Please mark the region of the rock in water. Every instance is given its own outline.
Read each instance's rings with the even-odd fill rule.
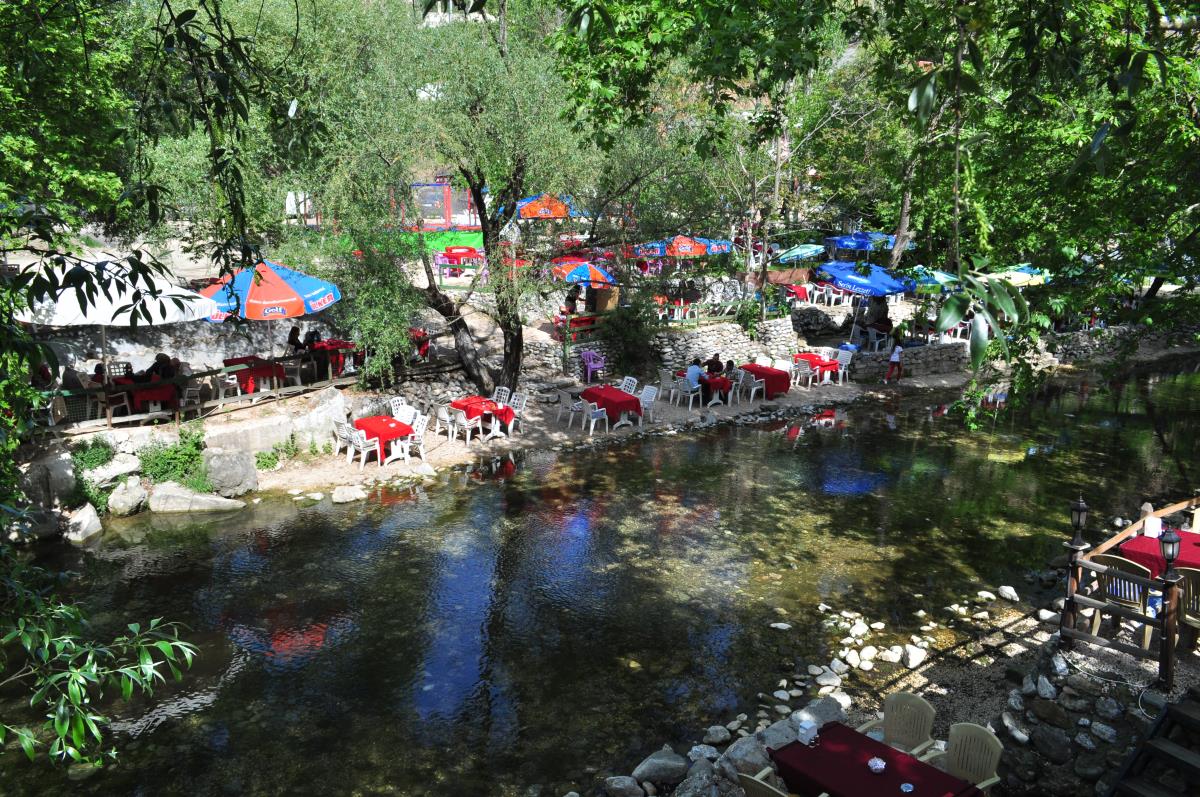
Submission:
[[[254,457],[248,452],[213,448],[203,450],[203,457],[209,480],[215,493],[226,498],[237,497],[258,488],[258,480]]]
[[[360,486],[338,486],[332,492],[331,499],[334,504],[340,504],[353,502],[367,499],[367,493]]]
[[[904,665],[910,669],[914,669],[920,666],[924,661],[928,654],[928,650],[907,643],[904,647]]]
[[[174,482],[165,482],[155,487],[149,499],[149,507],[152,512],[170,513],[175,512],[227,511],[245,508],[244,502],[213,495],[196,493]]]
[[[765,748],[761,742],[753,736],[746,736],[735,741],[717,761],[717,769],[729,780],[736,783],[738,772],[753,776],[765,768],[772,765]]]
[[[608,777],[604,783],[605,793],[610,797],[644,797],[644,792],[638,783],[634,778],[627,776]]]
[[[1008,585],[1003,585],[998,588],[997,593],[999,597],[1011,602],[1019,602],[1019,596],[1013,587]]]
[[[117,453],[112,460],[104,465],[87,471],[82,475],[98,486],[107,486],[131,474],[137,473],[140,469],[140,461],[134,454]]]
[[[81,544],[102,533],[103,527],[95,508],[89,503],[71,513],[68,518],[67,529],[64,535],[68,541],[77,544]]]
[[[136,476],[130,476],[124,481],[118,484],[109,497],[108,506],[109,512],[113,515],[119,517],[131,515],[139,511],[146,502],[147,494],[140,481]]]
[[[731,737],[731,731],[724,726],[716,725],[708,728],[702,740],[705,745],[715,745],[724,744],[730,741]]]
[[[633,771],[633,778],[638,781],[650,781],[656,784],[676,785],[686,777],[689,765],[688,760],[674,752],[668,745],[662,749],[652,754],[642,761]]]

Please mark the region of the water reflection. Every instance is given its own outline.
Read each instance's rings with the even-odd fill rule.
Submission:
[[[85,573],[77,588],[103,627],[158,615],[185,620],[204,654],[183,685],[161,689],[154,703],[111,707],[125,738],[122,766],[72,788],[95,794],[292,793],[517,794],[536,782],[553,794],[590,787],[595,769],[627,766],[664,741],[682,743],[711,721],[754,706],[754,694],[801,660],[827,655],[815,605],[851,603],[907,635],[918,591],[934,606],[1041,565],[1062,548],[1065,501],[1083,490],[1101,517],[1190,490],[1189,464],[1198,454],[1196,376],[1137,379],[1084,393],[1054,387],[1038,402],[973,435],[946,414],[946,404],[888,405],[832,412],[766,428],[724,427],[703,436],[647,439],[613,451],[491,459],[437,487],[381,492],[368,504],[299,508],[291,501],[267,501],[231,518],[168,520],[148,516],[116,524],[95,555],[67,551],[65,564]],[[68,785],[9,756],[5,793],[56,794]],[[794,626],[788,635],[767,628],[782,617]]]

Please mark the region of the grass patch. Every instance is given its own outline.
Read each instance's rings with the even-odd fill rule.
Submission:
[[[260,451],[255,454],[255,462],[257,470],[270,470],[275,468],[280,463],[279,455],[273,450],[269,451]]]
[[[78,443],[71,448],[71,456],[76,472],[87,471],[107,464],[113,460],[116,452],[108,441],[102,438],[95,438]]]
[[[153,482],[158,483],[173,481],[197,492],[210,492],[211,488],[203,458],[203,428],[198,422],[192,422],[181,426],[178,442],[173,444],[151,443],[138,451],[143,474]]]

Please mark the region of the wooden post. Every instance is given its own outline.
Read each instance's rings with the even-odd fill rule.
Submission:
[[[1173,685],[1175,662],[1175,652],[1178,629],[1179,599],[1179,584],[1181,577],[1173,568],[1163,575],[1164,584],[1163,595],[1163,610],[1160,649],[1160,679],[1166,691],[1170,691]]]
[[[1082,577],[1082,570],[1078,563],[1083,551],[1089,547],[1085,542],[1077,545],[1072,542],[1068,542],[1063,544],[1069,551],[1067,589],[1064,606],[1060,616],[1060,631],[1059,648],[1065,650],[1073,650],[1073,641],[1062,633],[1062,629],[1067,628],[1074,630],[1077,622],[1078,610],[1074,597],[1079,588]]]

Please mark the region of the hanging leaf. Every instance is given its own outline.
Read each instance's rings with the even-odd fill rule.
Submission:
[[[977,313],[971,320],[970,331],[970,351],[972,367],[978,369],[983,361],[989,341],[988,336],[988,325],[981,313]]]
[[[970,306],[970,299],[964,292],[950,296],[940,310],[936,328],[939,333],[957,325],[965,315]]]

